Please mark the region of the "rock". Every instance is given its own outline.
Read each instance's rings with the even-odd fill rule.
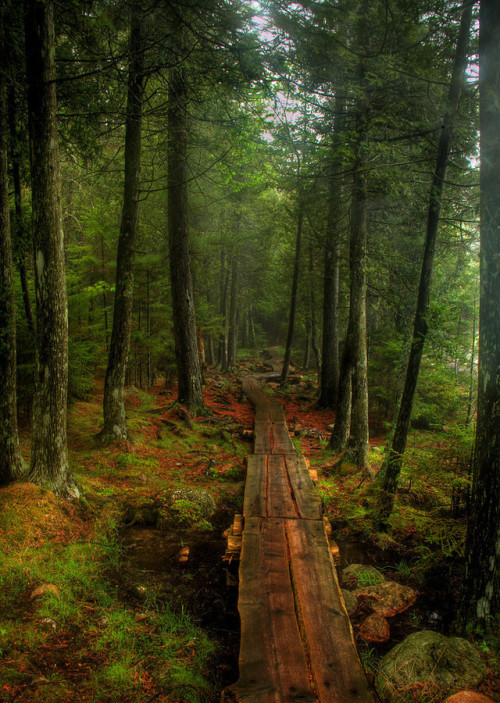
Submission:
[[[56,597],[60,597],[60,589],[56,585],[52,584],[42,584],[35,588],[30,595],[30,599],[40,598],[47,595],[52,595]]]
[[[124,396],[127,397],[133,396],[138,394],[140,390],[136,387],[132,385],[124,389]]]
[[[207,519],[216,511],[216,505],[215,501],[211,495],[202,489],[190,488],[182,488],[174,491],[168,496],[167,501],[168,507],[182,519],[186,513],[185,518]]]
[[[388,621],[384,617],[377,613],[374,613],[364,620],[359,629],[359,633],[363,639],[367,641],[367,642],[378,643],[386,642],[390,637],[390,627]]]
[[[474,692],[465,690],[451,696],[446,699],[444,703],[494,703],[493,699],[479,693]]]
[[[356,597],[352,592],[342,589],[342,593],[344,600],[347,612],[349,616],[353,615],[356,611],[358,607],[358,601]]]
[[[352,589],[358,586],[365,586],[378,584],[386,581],[387,580],[383,573],[371,565],[357,564],[351,564],[342,570],[341,577],[342,583],[347,589]]]
[[[139,584],[133,584],[130,588],[130,594],[141,600],[146,600],[147,596],[147,590],[146,586]]]
[[[399,701],[406,695],[418,691],[419,695],[437,696],[455,693],[463,689],[475,688],[486,674],[486,668],[473,646],[464,639],[455,637],[448,638],[436,632],[427,630],[411,634],[381,659],[376,681],[377,690],[383,701]]]
[[[359,603],[368,607],[375,612],[385,617],[392,617],[403,612],[413,605],[418,593],[411,588],[397,583],[393,581],[387,581],[376,585],[356,588],[353,592],[358,599]]]

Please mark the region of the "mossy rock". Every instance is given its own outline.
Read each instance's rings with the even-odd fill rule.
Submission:
[[[374,567],[370,565],[360,564],[350,564],[342,570],[341,577],[343,586],[348,589],[353,589],[357,587],[380,584],[387,580],[384,574]]]
[[[216,509],[216,504],[214,498],[208,493],[202,489],[190,488],[181,488],[175,490],[167,496],[166,502],[168,513],[168,519],[174,521],[180,526],[190,526],[205,521],[213,515]]]
[[[486,674],[486,668],[475,648],[467,640],[456,637],[446,637],[436,632],[427,630],[411,634],[381,659],[375,685],[383,702],[399,701],[405,696],[417,692],[431,696],[449,695],[464,689],[472,689],[477,687]]]

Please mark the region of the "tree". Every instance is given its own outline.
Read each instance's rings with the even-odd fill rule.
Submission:
[[[134,278],[134,264],[139,215],[142,114],[144,83],[144,22],[138,15],[138,9],[133,7],[131,24],[129,50],[129,70],[125,137],[124,196],[118,247],[116,280],[112,332],[105,381],[103,405],[104,423],[101,438],[105,443],[127,438],[128,434],[123,396],[131,333]]]
[[[498,130],[500,119],[500,52],[498,41],[500,30],[500,5],[494,0],[481,0],[479,52],[480,70],[479,82],[480,92],[480,133],[481,153],[480,174],[481,196],[480,221],[480,266],[479,365],[478,402],[471,505],[466,544],[466,568],[459,619],[462,626],[486,628],[493,626],[493,618],[499,613],[500,597],[500,381],[499,375],[500,363],[500,195],[498,189],[500,178],[500,138]]]
[[[68,327],[63,232],[62,227],[58,138],[56,114],[57,110],[55,80],[53,3],[45,0],[26,0],[25,26],[31,180],[32,192],[32,217],[35,272],[36,308],[36,376],[33,409],[32,451],[28,480],[48,487],[54,491],[78,495],[78,491],[71,477],[68,467],[66,423],[67,411],[68,355]]]
[[[190,260],[187,187],[187,77],[180,56],[181,65],[173,67],[170,72],[168,99],[168,234],[175,348],[178,383],[178,401],[186,405],[190,412],[199,411],[205,407],[202,389],[202,380],[198,354],[196,321]]]
[[[5,46],[4,35],[4,4],[0,9],[0,55],[3,68],[0,72],[0,259],[1,263],[0,268],[0,376],[2,380],[0,387],[0,485],[14,480],[20,477],[24,469],[23,462],[19,447],[16,398],[16,322],[10,228],[7,154],[7,140],[8,134],[6,100]]]
[[[385,522],[392,512],[410,425],[413,402],[418,380],[419,370],[428,329],[428,317],[431,289],[434,256],[438,232],[443,190],[454,121],[458,110],[467,59],[467,53],[472,15],[472,2],[466,0],[463,7],[452,75],[449,90],[447,105],[439,142],[429,199],[426,235],[413,330],[404,388],[392,441],[384,462],[377,512],[379,521]]]

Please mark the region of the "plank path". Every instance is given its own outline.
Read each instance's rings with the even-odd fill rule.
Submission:
[[[244,524],[240,564],[238,609],[241,621],[241,635],[239,659],[239,680],[221,693],[223,703],[316,703],[375,703],[357,652],[351,625],[340,589],[321,510],[321,500],[310,477],[305,459],[296,452],[287,431],[283,407],[268,396],[254,377],[243,379],[243,390],[255,407],[254,453],[249,456],[243,511]]]

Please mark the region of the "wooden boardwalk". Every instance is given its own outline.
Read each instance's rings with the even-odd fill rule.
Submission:
[[[374,703],[357,651],[351,626],[340,590],[324,521],[321,514],[321,501],[312,481],[304,458],[296,453],[286,428],[284,409],[265,393],[255,377],[243,380],[243,389],[255,408],[255,430],[254,453],[249,456],[243,513],[244,522],[240,565],[238,606],[241,622],[241,638],[239,660],[239,681],[222,692],[224,702],[260,703],[302,702],[307,703]]]

